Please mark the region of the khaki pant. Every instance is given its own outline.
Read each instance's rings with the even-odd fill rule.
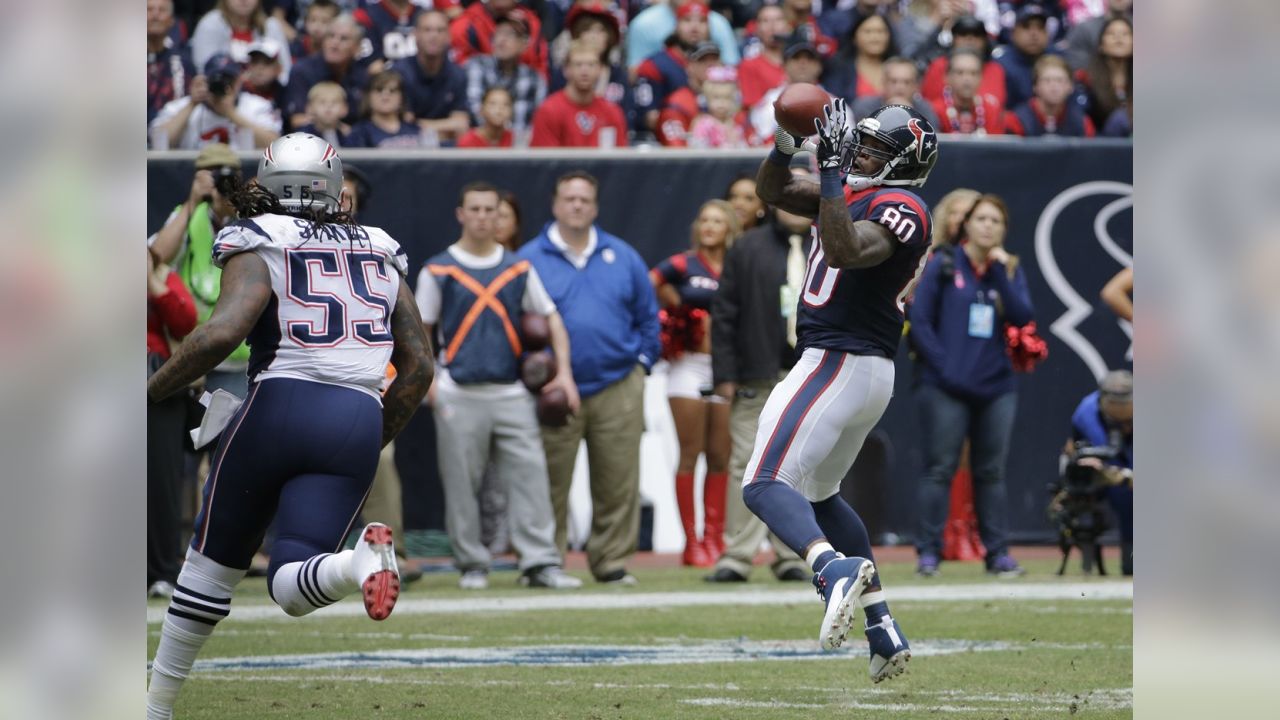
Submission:
[[[556,544],[562,554],[566,551],[568,526],[568,500],[580,441],[585,439],[587,444],[592,512],[591,532],[586,546],[590,571],[597,579],[625,568],[626,563],[635,551],[639,532],[639,480],[640,442],[644,427],[643,400],[645,371],[638,365],[629,375],[593,396],[583,399],[580,411],[563,428],[541,427],[549,475],[551,496],[556,522]]]
[[[778,576],[795,566],[807,572],[809,568],[793,551],[768,530],[768,526],[747,508],[743,500],[741,482],[752,453],[758,427],[759,418],[769,394],[778,381],[759,380],[742,383],[740,387],[755,390],[755,397],[736,397],[733,403],[730,422],[732,448],[730,464],[731,482],[728,492],[727,517],[725,535],[726,548],[724,554],[717,560],[716,569],[727,568],[745,577],[750,574],[754,558],[762,542],[767,535],[776,557],[770,569]]]
[[[393,533],[396,554],[401,558],[406,558],[401,481],[395,462],[394,441],[382,449],[372,486],[365,501],[361,514],[364,523],[379,522],[389,526]]]
[[[512,545],[518,556],[520,571],[561,564],[561,556],[554,544],[554,524],[546,474],[544,453],[536,418],[534,397],[517,385],[515,396],[507,389],[496,391],[455,386],[451,383],[438,385],[434,407],[439,466],[445,497],[446,523],[456,566],[461,570],[489,570],[493,556],[481,538],[481,505],[479,496],[486,471],[491,464],[510,494],[507,510]]]

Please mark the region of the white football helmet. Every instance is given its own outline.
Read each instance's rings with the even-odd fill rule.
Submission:
[[[330,213],[339,210],[339,199],[343,185],[342,163],[334,147],[322,138],[306,133],[296,132],[281,136],[265,148],[259,164],[257,182],[276,196],[282,206],[291,210],[309,209],[322,204]]]

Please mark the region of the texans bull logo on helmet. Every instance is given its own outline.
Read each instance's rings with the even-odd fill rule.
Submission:
[[[910,118],[907,124],[909,130],[916,139],[916,145],[915,152],[917,161],[923,163],[927,162],[929,156],[937,152],[936,134],[930,129],[923,128],[917,118]]]

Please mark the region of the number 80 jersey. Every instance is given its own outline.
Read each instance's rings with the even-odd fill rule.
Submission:
[[[380,229],[355,225],[322,224],[284,215],[264,215],[234,222],[218,232],[213,245],[214,263],[220,268],[235,254],[252,251],[265,261],[270,271],[272,297],[247,339],[251,350],[248,372],[250,381],[286,377],[350,387],[378,397],[394,345],[389,322],[408,262],[397,242]]]
[[[846,187],[844,196],[853,222],[865,220],[885,225],[896,239],[892,254],[880,264],[863,269],[835,269],[826,264],[816,224],[812,227],[816,239],[809,254],[797,318],[797,352],[810,347],[891,358],[896,355],[904,321],[903,304],[910,296],[928,258],[932,224],[927,205],[920,197],[905,188],[879,187],[855,192]]]

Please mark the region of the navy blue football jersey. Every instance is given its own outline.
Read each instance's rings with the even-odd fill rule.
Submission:
[[[673,285],[679,293],[681,304],[693,308],[708,310],[713,296],[718,288],[719,274],[702,258],[701,254],[691,250],[671,256],[651,270],[651,274],[665,283]]]
[[[904,319],[903,304],[909,297],[928,257],[931,221],[927,206],[919,196],[904,188],[881,187],[855,192],[846,187],[845,194],[851,219],[855,222],[865,220],[884,224],[899,240],[889,258],[876,266],[860,269],[833,269],[826,264],[820,242],[814,242],[809,255],[797,319],[797,353],[808,347],[893,358],[900,341]],[[816,223],[813,228],[814,237],[820,240]]]
[[[423,9],[414,3],[408,4],[402,14],[383,2],[370,2],[363,7],[359,8],[353,13],[354,17],[365,29],[365,38],[361,53],[361,59],[394,61],[402,58],[415,56],[417,52],[414,24],[417,16]]]

